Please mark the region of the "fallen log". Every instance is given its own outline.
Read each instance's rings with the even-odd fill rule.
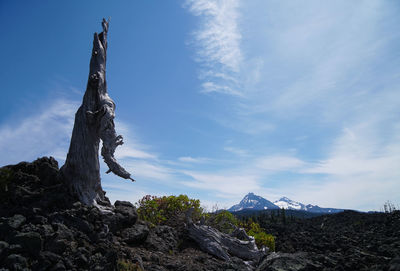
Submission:
[[[188,236],[197,243],[202,250],[220,259],[230,261],[232,256],[235,256],[241,259],[254,261],[258,262],[266,253],[266,250],[262,250],[258,249],[253,238],[247,236],[249,240],[241,240],[233,236],[223,233],[212,227],[207,225],[194,224],[191,218],[191,212],[189,211],[186,217],[187,224],[186,227],[188,232]]]

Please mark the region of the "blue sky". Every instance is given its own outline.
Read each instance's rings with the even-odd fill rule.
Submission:
[[[295,200],[327,207],[349,208],[363,210],[379,210],[386,200],[400,205],[400,31],[400,4],[396,1],[300,1],[189,0],[185,1],[73,1],[0,1],[1,42],[0,159],[0,165],[33,160],[41,156],[54,156],[62,166],[68,149],[74,115],[81,101],[86,85],[93,33],[101,31],[101,17],[111,18],[109,37],[107,76],[109,93],[116,103],[116,129],[125,139],[125,144],[118,149],[116,155],[122,165],[130,170],[137,182],[130,183],[115,176],[105,174],[106,166],[101,165],[103,187],[112,201],[119,199],[135,202],[146,194],[158,195],[183,194],[200,199],[205,206],[231,207],[250,191],[272,200],[285,196]]]

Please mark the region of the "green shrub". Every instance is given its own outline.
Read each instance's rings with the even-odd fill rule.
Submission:
[[[131,262],[126,260],[121,259],[117,261],[117,270],[120,271],[144,271],[137,263],[135,264]]]
[[[273,235],[268,234],[261,228],[259,224],[250,219],[249,221],[240,223],[234,215],[227,211],[222,211],[218,213],[204,213],[199,200],[189,199],[187,195],[171,196],[166,196],[160,197],[147,195],[137,202],[139,218],[150,223],[157,225],[182,226],[185,219],[186,213],[193,208],[192,217],[193,221],[197,221],[203,216],[205,219],[206,224],[215,228],[222,232],[229,234],[237,227],[243,227],[249,236],[253,236],[258,247],[267,246],[271,251],[275,251],[275,239]]]
[[[229,234],[233,232],[236,227],[241,227],[245,229],[246,233],[250,236],[254,237],[256,243],[259,248],[263,246],[268,247],[271,251],[275,251],[275,238],[272,234],[267,234],[260,226],[259,224],[255,222],[251,219],[246,222],[239,222],[237,218],[231,213],[227,211],[222,211],[215,214],[209,214],[209,218],[206,220],[206,224],[211,226],[217,229],[222,232]]]
[[[1,169],[0,167],[0,190],[1,192],[5,192],[7,191],[7,187],[13,176],[13,173],[10,169],[6,167],[2,167]]]
[[[231,213],[225,210],[220,212],[212,214],[209,214],[206,220],[206,224],[215,228],[224,233],[231,234],[235,228],[238,227],[239,223],[235,216]]]
[[[193,208],[192,217],[193,221],[199,220],[203,213],[203,210],[200,206],[200,201],[193,199],[189,199],[187,195],[171,196],[167,196],[159,197],[147,195],[137,202],[139,218],[157,225],[165,225],[176,226],[183,223],[185,219],[186,214],[189,210],[189,209]]]
[[[244,223],[240,224],[246,231],[249,236],[253,236],[255,240],[257,246],[260,248],[263,246],[268,247],[271,251],[275,251],[275,238],[272,234],[268,234],[261,228],[259,224],[254,222],[250,219],[247,223]]]

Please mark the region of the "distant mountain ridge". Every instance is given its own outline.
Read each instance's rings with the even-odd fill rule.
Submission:
[[[331,208],[322,208],[317,205],[305,204],[292,200],[286,197],[283,197],[276,201],[272,202],[264,198],[253,193],[248,193],[240,202],[240,203],[232,206],[228,211],[235,212],[247,209],[256,210],[263,210],[280,209],[282,208],[290,210],[297,210],[315,213],[336,213],[344,211],[343,209]]]
[[[270,209],[278,209],[280,208],[270,201],[260,196],[258,196],[253,193],[248,193],[240,202],[240,203],[235,205],[228,209],[228,211],[233,211],[231,212],[239,211],[245,209],[261,210]]]

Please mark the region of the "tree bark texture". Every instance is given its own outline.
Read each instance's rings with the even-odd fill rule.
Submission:
[[[121,166],[118,163],[114,157],[116,147],[123,144],[123,139],[121,135],[117,135],[115,131],[114,119],[115,115],[115,104],[107,93],[106,72],[107,35],[109,22],[103,19],[102,23],[103,31],[99,34],[95,33],[94,36],[92,54],[90,62],[90,71],[86,91],[83,98],[82,104],[77,111],[75,115],[75,120],[70,145],[65,164],[61,167],[61,173],[71,193],[78,196],[81,201],[87,205],[94,205],[101,204],[108,201],[101,186],[99,158],[99,144],[101,139],[103,143],[101,154],[109,169],[107,173],[112,172],[120,177],[134,181],[129,173]]]
[[[266,253],[266,251],[258,249],[255,243],[255,240],[251,238],[243,231],[238,230],[232,235],[225,234],[212,227],[207,225],[195,224],[191,218],[192,209],[187,213],[186,217],[188,236],[197,243],[202,250],[223,260],[230,261],[232,256],[235,256],[244,260],[259,261]],[[245,240],[241,240],[235,237],[244,234]]]
[[[257,249],[254,241],[244,241],[220,232],[214,228],[206,225],[197,225],[192,223],[187,226],[189,237],[191,238],[199,245],[202,250],[221,259],[228,261],[230,260],[231,256],[235,256],[244,260],[253,260],[258,261],[266,253],[261,250]]]

